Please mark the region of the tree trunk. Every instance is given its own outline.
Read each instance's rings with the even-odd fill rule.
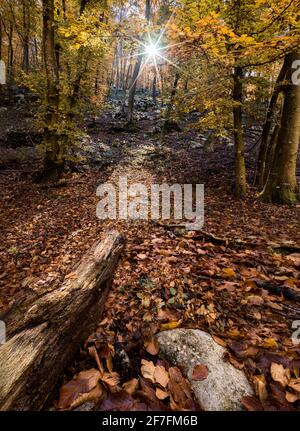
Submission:
[[[300,51],[287,55],[288,72],[287,73],[287,84],[284,90],[284,98],[283,107],[277,145],[270,173],[264,190],[262,196],[263,199],[270,202],[282,204],[291,204],[296,202],[299,198],[299,194],[296,176],[296,167],[297,157],[300,135],[300,86],[292,82],[292,75],[294,71],[292,68],[293,63],[300,60]]]
[[[30,12],[29,7],[28,0],[24,0],[22,5],[23,11],[23,27],[24,33],[22,38],[23,42],[23,51],[22,68],[27,74],[29,70],[29,53],[30,31]]]
[[[243,135],[242,114],[243,90],[243,69],[240,67],[235,67],[233,79],[234,79],[233,90],[233,99],[235,104],[233,110],[234,130],[235,152],[235,163],[236,193],[238,197],[244,197],[247,191],[246,172],[244,153],[244,142]]]
[[[258,155],[256,173],[255,180],[255,184],[258,189],[264,188],[266,175],[265,176],[266,159],[268,151],[268,146],[272,124],[274,117],[277,105],[279,95],[282,90],[282,85],[286,75],[287,69],[286,59],[283,64],[277,79],[273,93],[268,107],[266,120],[263,129],[261,137],[261,142]]]
[[[132,80],[129,90],[128,108],[127,119],[130,124],[133,120],[133,115],[134,101],[137,83],[138,78],[143,58],[142,52],[144,51],[144,47],[143,46],[135,64],[133,73]],[[145,15],[145,17],[148,22],[149,23],[151,16],[151,0],[146,0]]]
[[[280,128],[280,124],[278,123],[277,123],[274,128],[272,135],[270,139],[270,143],[268,144],[268,148],[266,156],[265,156],[264,183],[265,184],[267,183],[274,158],[275,153],[278,141],[279,132]],[[279,115],[279,122],[280,120],[281,116],[281,112]]]
[[[51,395],[64,371],[83,341],[96,329],[100,319],[106,296],[110,288],[114,271],[121,251],[123,247],[123,238],[115,231],[110,231],[101,242],[96,242],[72,273],[68,275],[60,287],[32,293],[24,298],[20,298],[12,308],[0,318],[6,322],[6,341],[0,348],[0,410],[40,410]]]
[[[170,99],[166,113],[163,129],[164,131],[168,131],[169,127],[171,124],[171,120],[170,120],[172,109],[174,103],[174,99],[176,95],[178,85],[180,77],[180,73],[176,72],[174,82],[173,81],[173,86],[171,92]]]
[[[59,115],[59,103],[60,99],[59,86],[59,74],[56,54],[55,43],[54,3],[54,0],[43,0],[43,49],[44,63],[47,81],[47,104],[46,125],[44,129],[44,144],[46,148],[44,163],[44,172],[43,177],[46,179],[52,178],[56,180],[59,176],[64,164],[64,159],[61,157],[60,152],[59,138],[55,130]]]
[[[128,108],[127,118],[128,122],[132,122],[133,120],[133,112],[135,95],[137,83],[137,81],[143,57],[140,53],[137,60],[135,64],[132,78],[132,82],[129,89]]]
[[[13,65],[14,57],[13,38],[13,26],[11,22],[9,25],[8,41],[9,45],[8,52],[8,82],[9,88],[12,84],[13,78]]]

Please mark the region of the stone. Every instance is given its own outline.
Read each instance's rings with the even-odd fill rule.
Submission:
[[[157,336],[160,346],[160,352],[173,363],[181,368],[190,382],[196,398],[203,408],[208,411],[235,411],[242,410],[241,400],[243,396],[253,395],[253,391],[243,371],[237,369],[223,359],[226,349],[215,342],[209,334],[201,330],[187,329],[176,329],[161,332]],[[197,364],[202,364],[208,366],[208,374],[207,378],[201,381],[192,380],[192,375],[194,368]]]

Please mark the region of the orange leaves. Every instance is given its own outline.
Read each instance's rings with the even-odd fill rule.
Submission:
[[[158,341],[156,337],[152,336],[148,341],[147,339],[144,343],[144,346],[147,352],[152,355],[154,356],[158,354],[159,350],[159,345]]]
[[[196,381],[201,381],[206,379],[208,375],[208,370],[207,366],[202,364],[199,364],[194,367],[192,375],[192,379]]]
[[[168,373],[164,367],[160,365],[155,366],[152,361],[148,361],[144,359],[142,359],[141,374],[142,372],[143,377],[149,380],[153,383],[155,383],[161,385],[162,387],[166,387],[168,383],[169,379],[169,377]]]
[[[84,394],[88,393],[97,386],[97,384],[100,379],[101,375],[99,371],[95,369],[92,369],[80,372],[74,379],[63,385],[60,390],[60,394],[58,404],[58,409],[64,409],[70,407],[75,403],[78,398]],[[96,392],[92,395],[97,395],[102,396],[103,392],[99,386]]]
[[[268,339],[267,337],[264,341],[263,347],[267,348],[268,349],[273,349],[278,347],[277,341],[274,338],[270,337]]]
[[[159,321],[177,321],[179,316],[179,314],[177,311],[168,309],[159,309],[157,317]]]
[[[142,362],[141,372],[145,380],[141,379],[141,385],[144,396],[152,400],[152,402],[163,401],[169,403],[171,410],[192,410],[196,408],[192,396],[191,391],[179,368],[175,367],[169,367],[168,369],[160,363],[154,365],[152,361],[148,361],[143,359]]]
[[[163,366],[159,365],[158,364],[155,368],[153,377],[155,382],[165,388],[167,385],[169,381],[169,375],[165,368]]]
[[[190,389],[180,370],[176,367],[169,367],[169,373],[170,379],[168,385],[168,389],[170,393],[170,403],[172,410],[183,410],[188,409],[192,410],[195,409],[195,406]]]
[[[135,378],[134,378],[129,381],[123,384],[123,388],[128,394],[132,395],[137,390],[139,382],[139,380]]]

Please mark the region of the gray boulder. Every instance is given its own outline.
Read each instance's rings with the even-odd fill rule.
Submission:
[[[163,331],[157,335],[162,353],[175,364],[182,368],[191,384],[192,388],[197,399],[204,409],[208,411],[233,411],[242,410],[241,397],[248,395],[253,395],[252,389],[243,371],[237,369],[223,359],[226,349],[215,342],[209,334],[200,330],[186,329],[173,329],[175,330]],[[199,364],[207,365],[208,371],[208,377],[200,382],[192,379],[194,367]]]

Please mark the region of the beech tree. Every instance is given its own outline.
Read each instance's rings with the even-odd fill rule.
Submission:
[[[298,50],[287,55],[286,61],[287,67],[286,83],[283,91],[284,97],[282,113],[273,160],[270,171],[263,194],[263,199],[275,203],[282,203],[291,204],[296,202],[299,197],[299,191],[296,176],[296,167],[300,135],[300,82],[293,80],[295,72],[293,65],[299,66],[300,62],[300,51]]]

